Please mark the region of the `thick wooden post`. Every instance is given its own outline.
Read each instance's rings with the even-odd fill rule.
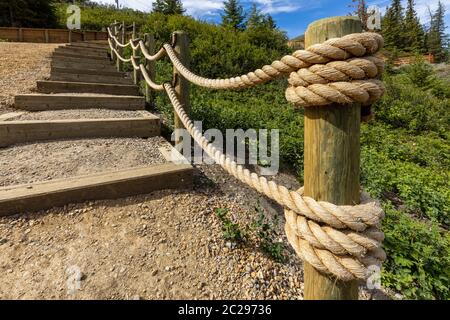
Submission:
[[[145,34],[144,38],[145,44],[146,47],[149,53],[149,54],[153,55],[156,53],[155,50],[155,39],[153,34]],[[150,77],[153,81],[155,81],[156,73],[156,65],[155,61],[148,61],[146,58],[145,62],[145,66],[148,73]],[[154,94],[149,86],[145,81],[145,96],[148,106],[153,107],[154,105]]]
[[[188,37],[186,33],[182,31],[175,31],[172,36],[173,37],[172,42],[174,46],[174,50],[182,63],[188,68],[190,67],[190,63],[189,42]],[[189,114],[190,110],[189,87],[189,83],[174,67],[173,71],[173,75],[174,87],[177,94],[179,100],[183,106],[187,114]],[[181,121],[177,115],[175,115],[174,122],[174,129],[183,129],[184,127]],[[176,145],[182,141],[182,137],[175,132],[175,143]]]
[[[339,205],[349,205],[358,204],[360,199],[360,121],[361,107],[358,103],[353,105],[331,105],[323,107],[311,107],[305,109],[304,164],[304,173],[305,195],[320,201],[326,201]],[[306,262],[304,269],[305,286],[304,299],[315,300],[339,300],[358,299],[358,285],[356,281],[344,282],[322,274]],[[324,42],[330,38],[341,37],[348,34],[362,32],[361,22],[357,17],[334,17],[320,20],[313,23],[309,26],[305,34],[305,47]]]
[[[134,84],[139,86],[140,82],[140,74],[141,74],[140,70],[137,70],[133,68],[133,76]],[[133,49],[132,52],[132,54],[138,65],[140,64],[140,49],[138,48],[137,50]],[[136,38],[136,29],[135,22],[133,22],[133,26],[132,39],[133,43]],[[135,45],[135,43],[132,44]]]
[[[49,43],[49,30],[47,29],[45,29],[44,32],[45,43]]]
[[[18,40],[19,42],[23,42],[24,41],[23,30],[24,29],[20,28],[18,30]]]

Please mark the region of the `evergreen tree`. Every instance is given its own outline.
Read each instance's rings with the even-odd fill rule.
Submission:
[[[244,28],[244,24],[245,16],[243,7],[240,5],[238,0],[226,0],[224,3],[224,11],[222,15],[222,25],[226,27],[231,28],[235,30],[241,30]]]
[[[256,4],[254,3],[253,3],[249,13],[248,18],[246,23],[246,27],[249,28],[254,28],[261,27],[264,23],[264,16],[259,9],[258,9]]]
[[[446,28],[444,19],[445,15],[445,8],[441,1],[438,2],[438,7],[435,13],[431,15],[431,19],[430,28],[427,37],[427,48],[429,52],[434,54],[438,62],[445,59],[447,53],[446,51],[448,42],[447,36],[445,32]]]
[[[181,0],[156,0],[153,4],[153,12],[156,12],[166,14],[166,15],[183,14],[185,11],[182,4]]]
[[[274,30],[278,28],[273,18],[270,14],[267,14],[266,17],[266,24],[270,29],[274,29]]]
[[[423,52],[425,44],[424,43],[424,30],[420,22],[414,7],[415,5],[414,0],[407,0],[407,7],[404,24],[404,31],[405,49],[408,51],[419,52]]]
[[[54,4],[54,0],[16,0],[12,1],[0,1],[0,26],[17,27],[27,27],[50,28],[56,27],[57,23],[57,19],[55,13]]]
[[[382,21],[382,32],[385,42],[385,47],[391,49],[396,48],[402,50],[404,47],[404,42],[403,10],[400,0],[393,0],[391,6],[387,8],[386,13]]]
[[[247,29],[254,28],[264,28],[272,30],[276,30],[277,28],[276,24],[273,18],[269,13],[265,15],[260,11],[255,3],[253,3],[249,13],[248,18],[246,22],[246,27]]]

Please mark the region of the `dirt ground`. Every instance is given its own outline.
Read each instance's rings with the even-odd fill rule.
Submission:
[[[50,58],[52,51],[60,45],[56,44],[43,44],[21,43],[0,42],[0,114],[11,112],[11,107],[14,101],[14,96],[18,94],[23,94],[32,92],[36,85],[36,80],[40,79],[42,80],[50,77]]]

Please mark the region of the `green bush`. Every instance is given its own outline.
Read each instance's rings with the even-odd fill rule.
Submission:
[[[105,31],[107,27],[116,21],[123,22],[127,25],[131,25],[134,21],[139,29],[148,19],[148,14],[138,11],[130,9],[123,9],[117,10],[116,6],[110,5],[91,4],[89,5],[78,4],[81,8],[81,26],[83,30]],[[56,12],[60,28],[66,28],[67,15],[66,10],[69,4],[58,4],[56,7]]]
[[[287,45],[287,39],[284,34],[276,30],[265,29],[258,32],[250,31],[236,32],[229,29],[199,21],[187,16],[173,15],[169,16],[158,13],[151,13],[142,31],[154,34],[158,48],[171,40],[171,35],[174,31],[182,30],[187,33],[190,41],[191,59],[191,70],[206,77],[228,77],[249,72],[273,61],[289,51]],[[261,46],[258,41],[260,34],[264,34],[265,41],[271,45]]]
[[[394,209],[393,204],[385,203],[384,208],[386,216],[383,222],[383,228],[386,237],[384,245],[389,259],[383,264],[382,282],[384,286],[395,289],[409,299],[441,299],[446,300],[450,299],[450,237],[448,231],[440,229],[436,224],[416,220],[402,212]]]

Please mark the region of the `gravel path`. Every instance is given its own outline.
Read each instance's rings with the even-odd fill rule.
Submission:
[[[31,112],[20,115],[16,117],[7,119],[7,121],[34,120],[53,120],[76,119],[91,119],[114,118],[138,118],[142,117],[142,113],[138,111],[125,111],[117,110],[97,109],[77,110],[72,110],[50,111],[35,112]]]
[[[91,202],[29,214],[0,219],[0,299],[286,299],[295,300],[303,298],[303,277],[302,264],[288,244],[283,231],[284,219],[281,208],[244,186],[217,166],[200,166],[194,175],[194,190],[170,190],[154,192],[148,195],[117,200]],[[274,261],[263,248],[265,243],[252,229],[262,213],[271,232],[270,239],[280,244],[286,259],[283,263]],[[227,208],[230,220],[248,233],[248,239],[242,243],[234,243],[224,239],[221,222],[215,213],[216,208]],[[361,299],[384,299],[383,293],[361,290]]]
[[[14,95],[29,93],[36,87],[36,80],[49,78],[50,74],[50,58],[52,51],[60,45],[56,44],[13,43],[8,42],[0,42],[0,114],[11,112],[11,107],[14,101]]]
[[[148,165],[166,163],[165,159],[157,148],[168,144],[163,138],[157,137],[146,140],[135,138],[101,139],[71,140],[25,144],[0,149],[0,187],[18,184],[22,184],[81,175]]]

